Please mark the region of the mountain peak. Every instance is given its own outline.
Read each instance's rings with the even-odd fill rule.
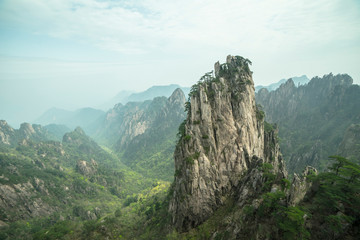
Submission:
[[[184,92],[180,89],[182,88],[177,88],[168,99],[170,103],[177,103],[184,104],[186,100]]]
[[[86,135],[82,128],[78,126],[78,127],[75,128],[74,132],[78,133],[82,135]]]
[[[6,120],[0,120],[0,124],[1,128],[3,126],[8,126],[8,122],[7,124]]]
[[[284,83],[280,85],[279,90],[280,91],[287,90],[291,90],[295,88],[296,88],[295,84],[292,78],[289,79]]]
[[[29,123],[23,123],[20,125],[20,129],[19,130],[32,134],[36,132],[35,131],[31,124]]]
[[[233,192],[235,188],[240,189],[242,198],[238,201],[244,202],[261,189],[262,180],[261,173],[256,170],[262,163],[272,163],[274,172],[278,177],[286,174],[274,131],[264,131],[264,121],[263,116],[256,106],[252,73],[249,68],[250,61],[242,57],[229,55],[224,64],[215,63],[215,78],[212,72],[206,73],[197,84],[193,85],[190,95],[190,100],[186,106],[188,113],[187,119],[179,128],[180,138],[174,154],[176,174],[174,184],[174,190],[169,209],[173,216],[173,223],[179,231],[185,231],[197,226],[210,217],[212,213],[222,205]],[[260,180],[255,182],[251,181],[241,183],[241,179],[248,173],[254,174],[249,179],[253,177]]]

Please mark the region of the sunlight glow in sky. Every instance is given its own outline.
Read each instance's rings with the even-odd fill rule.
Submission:
[[[212,70],[216,61],[224,62],[228,54],[245,56],[253,62],[252,68],[255,85],[267,85],[285,78],[307,74],[308,78],[329,73],[348,73],[356,83],[360,83],[360,1],[356,0],[265,0],[174,0],[170,1],[162,0],[117,1],[113,0],[0,0],[0,119],[4,119],[16,125],[24,121],[32,121],[52,106],[71,110],[82,107],[97,107],[122,90],[142,91],[154,85],[177,84],[184,86],[191,86],[206,72]]]

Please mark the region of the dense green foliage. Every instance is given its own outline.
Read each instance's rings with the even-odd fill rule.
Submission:
[[[354,163],[340,156],[334,156],[330,158],[335,161],[329,169],[329,172],[320,173],[318,176],[313,176],[312,181],[316,189],[303,205],[307,206],[312,216],[312,222],[316,223],[311,230],[311,235],[319,239],[324,238],[338,239],[341,236],[359,236],[360,232],[360,165]]]
[[[121,145],[123,146],[120,150],[120,157],[123,162],[132,169],[149,178],[168,181],[172,181],[174,172],[174,168],[173,153],[175,148],[177,128],[183,120],[183,109],[167,109],[169,104],[167,98],[157,98],[159,99],[154,99],[147,110],[147,111],[155,116],[151,116],[147,115],[150,119],[154,119],[152,125],[143,134],[139,134],[129,141]],[[176,114],[177,110],[182,112],[178,115]],[[163,112],[167,110],[167,114]]]
[[[84,238],[80,233],[88,230],[91,222],[114,213],[117,209],[121,209],[125,200],[129,197],[151,187],[152,181],[131,170],[120,162],[118,158],[108,150],[104,150],[93,141],[80,129],[65,135],[63,143],[52,141],[46,141],[34,142],[28,139],[15,147],[0,144],[0,183],[2,187],[8,186],[6,191],[14,191],[12,197],[4,195],[3,202],[11,205],[0,209],[1,220],[6,222],[9,226],[1,228],[0,239],[27,239],[32,236],[36,239],[65,239]],[[92,164],[94,171],[89,174],[85,174],[78,169],[77,164],[80,160]]]

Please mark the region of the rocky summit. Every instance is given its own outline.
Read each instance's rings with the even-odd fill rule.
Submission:
[[[210,217],[214,211],[225,203],[229,196],[236,194],[239,202],[244,202],[262,189],[264,178],[258,167],[270,162],[273,166],[273,174],[282,178],[287,175],[279,149],[277,141],[276,132],[272,129],[264,131],[264,114],[256,106],[255,99],[254,84],[249,66],[252,62],[240,56],[228,56],[225,64],[215,63],[215,70],[207,73],[192,87],[186,107],[188,114],[186,119],[179,128],[179,140],[174,154],[175,162],[175,179],[173,187],[173,193],[169,208],[172,215],[172,222],[179,231],[186,231],[200,224]]]

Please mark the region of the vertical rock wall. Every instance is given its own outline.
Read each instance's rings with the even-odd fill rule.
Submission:
[[[173,223],[178,230],[187,230],[198,225],[208,218],[227,198],[240,183],[244,173],[247,173],[254,160],[271,161],[279,168],[283,169],[279,151],[269,151],[278,147],[277,143],[266,141],[264,132],[263,113],[257,109],[255,102],[254,84],[252,78],[252,73],[249,68],[250,61],[238,56],[228,56],[225,64],[215,63],[215,75],[212,71],[204,75],[197,84],[193,86],[190,95],[190,101],[187,105],[188,115],[184,123],[179,129],[180,138],[174,154],[175,162],[175,178],[172,198],[169,209],[173,216]],[[272,137],[267,135],[268,140]]]

